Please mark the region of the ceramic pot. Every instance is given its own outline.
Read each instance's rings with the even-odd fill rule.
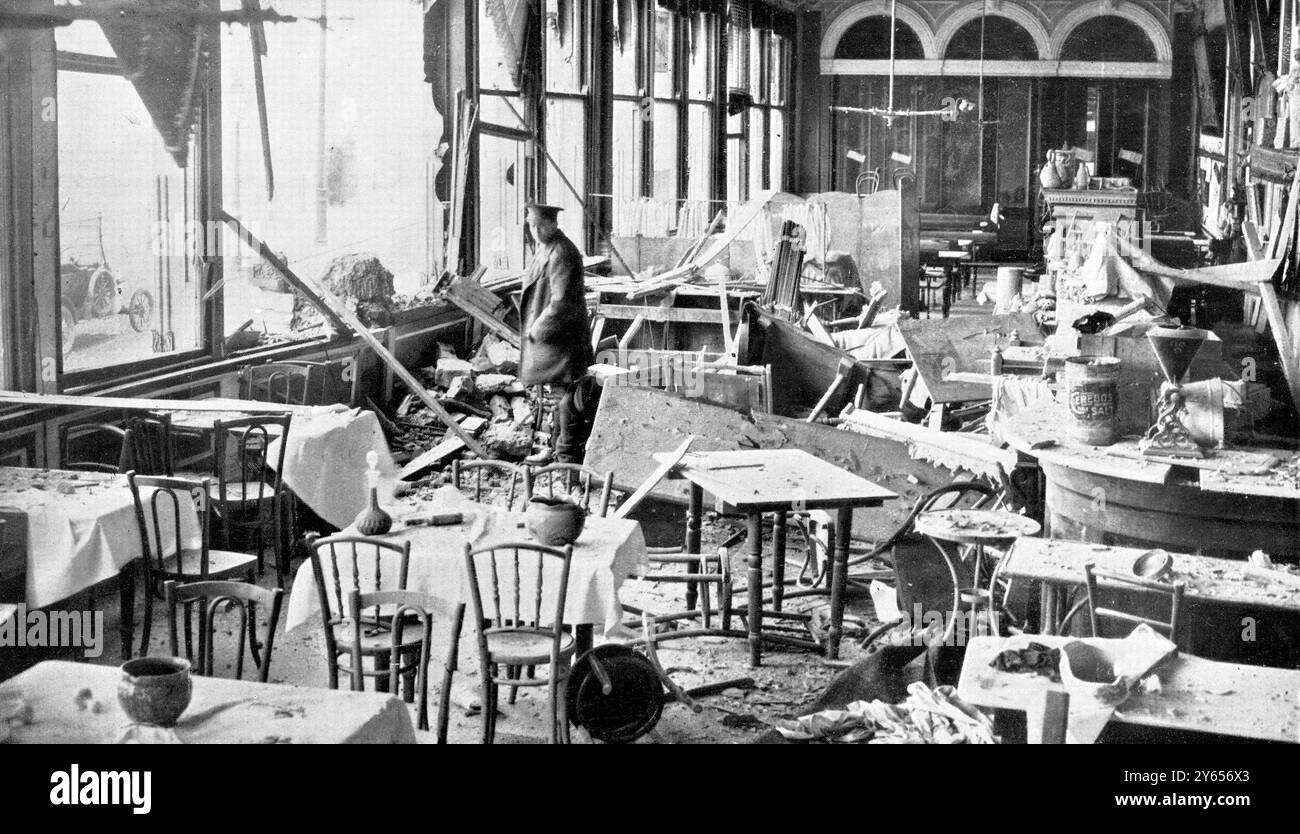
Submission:
[[[122,675],[118,685],[118,700],[127,716],[136,723],[168,727],[174,726],[189,704],[192,696],[191,665],[187,660],[180,658],[144,657],[128,661],[120,666]]]
[[[359,534],[363,536],[377,536],[385,534],[391,529],[393,521],[391,516],[379,506],[376,487],[370,487],[369,506],[361,511],[354,520],[354,525]]]
[[[530,500],[526,513],[526,527],[533,539],[541,544],[554,547],[561,547],[573,543],[580,535],[585,524],[586,512],[579,504],[567,499],[558,497],[536,496]]]

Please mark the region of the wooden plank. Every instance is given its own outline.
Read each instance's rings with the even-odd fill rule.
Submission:
[[[942,432],[859,409],[855,409],[843,416],[845,430],[907,443],[915,448],[915,454],[940,465],[955,469],[960,468],[998,480],[1006,477],[1016,466],[1019,457],[1014,450],[1000,448],[982,437],[959,432]]]
[[[322,305],[322,313],[352,329],[407,386],[451,431],[462,439],[470,450],[481,457],[487,457],[482,447],[466,432],[460,426],[426,389],[371,332],[328,288],[313,279],[302,278],[303,285],[314,294],[314,303]],[[242,229],[238,221],[223,212],[225,218]],[[346,332],[346,328],[340,325],[340,332]]]
[[[672,307],[598,304],[596,314],[615,320],[634,320],[641,317],[644,321],[660,323],[666,322],[683,323],[716,324],[720,317],[718,311],[707,309],[677,308]],[[739,314],[732,310],[729,314],[729,321],[733,324],[739,321]]]
[[[399,479],[408,480],[435,466],[466,447],[463,438],[458,436],[446,437],[433,447],[410,461],[398,474]],[[469,416],[460,425],[463,430],[471,433],[476,432],[488,423],[483,417]]]
[[[0,392],[0,403],[22,405],[34,408],[50,408],[61,407],[159,411],[246,412],[252,414],[274,413],[306,414],[310,412],[311,407],[289,405],[240,399],[218,398],[184,400],[57,394],[40,394],[5,390]]]
[[[766,207],[776,192],[771,190],[761,192],[743,206],[743,212],[732,218],[728,218],[726,231],[688,262],[645,283],[629,294],[629,298],[639,298],[670,286],[680,281],[687,280],[693,272],[706,266],[723,253]]]
[[[507,325],[496,315],[503,302],[498,297],[472,279],[464,276],[457,276],[452,281],[445,296],[449,301],[485,326],[517,349],[521,346],[519,334],[514,328]],[[492,303],[488,303],[483,299],[485,295],[492,299]]]
[[[655,469],[616,511],[614,518],[625,518],[639,506],[651,492],[668,474],[678,464],[688,451],[696,437],[690,436],[684,441],[671,453],[667,454]]]
[[[258,251],[259,255],[288,281],[295,289],[306,297],[334,327],[341,334],[346,333],[348,326],[337,310],[332,308],[319,291],[321,287],[317,282],[306,280],[294,273],[284,261],[263,241],[258,238],[236,218],[222,209],[218,209],[217,217],[232,227],[241,240],[246,242]]]

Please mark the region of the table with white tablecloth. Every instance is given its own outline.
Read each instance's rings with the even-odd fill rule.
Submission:
[[[410,541],[411,553],[407,589],[432,595],[452,607],[469,599],[464,557],[466,542],[477,548],[493,543],[530,541],[522,514],[471,502],[452,487],[444,485],[429,500],[402,500],[389,508],[395,519],[394,529],[383,538],[395,542]],[[617,593],[625,578],[643,571],[648,562],[648,553],[639,523],[630,520],[589,517],[580,538],[574,543],[564,621],[570,625],[600,625],[607,636],[618,635],[623,612]],[[286,629],[301,626],[319,613],[319,596],[310,560],[303,563],[297,571],[286,612]],[[549,560],[545,564],[543,611],[553,610],[559,560]],[[442,526],[410,525],[411,520],[424,519],[439,512],[461,512],[464,518],[461,524]],[[329,559],[321,559],[332,607],[338,604],[334,589],[335,579]],[[373,588],[374,574],[373,559],[360,560],[362,587]],[[386,577],[396,576],[396,556],[384,555],[379,570]],[[525,556],[520,565],[524,582],[533,581],[536,563]],[[349,573],[339,577],[339,586],[344,593],[354,587]],[[502,587],[513,587],[513,576],[502,574]]]
[[[140,533],[132,496],[124,476],[70,471],[0,467],[0,514],[7,522],[7,550],[22,546],[26,553],[25,603],[31,608],[48,606],[119,574],[123,567],[142,556]],[[180,501],[181,546],[197,548],[200,544],[197,514],[189,501]],[[169,502],[161,502],[159,517],[165,553],[170,556],[175,551],[176,521]],[[142,499],[147,502],[153,490],[142,490]]]
[[[174,728],[166,729],[132,724],[117,700],[117,687],[123,673],[115,667],[57,661],[41,663],[0,685],[0,730],[8,731],[8,743],[33,743],[92,744],[117,742],[258,744],[263,743],[341,743],[414,744],[416,740],[409,710],[393,695],[289,686],[192,675],[193,694],[189,705]],[[30,717],[20,722],[4,722],[6,714],[29,709]]]
[[[285,408],[292,418],[285,443],[282,482],[322,519],[339,528],[348,526],[368,501],[367,453],[376,453],[381,501],[392,495],[398,470],[377,417],[371,411],[334,405],[314,407],[294,406]],[[174,427],[191,432],[211,431],[215,420],[249,416],[219,412],[175,412],[172,417]],[[273,440],[267,452],[267,460],[273,464],[279,457],[279,440]]]

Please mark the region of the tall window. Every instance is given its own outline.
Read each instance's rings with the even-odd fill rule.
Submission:
[[[589,77],[588,51],[590,47],[588,0],[570,0],[564,3],[547,4],[543,25],[545,32],[545,144],[560,171],[548,163],[544,176],[546,202],[561,207],[560,226],[580,248],[585,248],[585,236],[582,232],[587,226],[581,203],[575,193],[586,196],[587,132],[587,96]]]
[[[781,190],[785,187],[786,128],[790,121],[789,93],[791,44],[789,39],[765,28],[741,29],[731,26],[728,34],[733,43],[728,60],[743,60],[743,66],[728,66],[730,104],[728,123],[727,195],[730,203],[748,200],[755,192],[768,189]],[[743,40],[745,48],[736,48],[733,40]]]
[[[104,33],[95,22],[79,22],[56,31],[59,56],[57,84],[61,329],[63,371],[76,374],[201,348],[203,331],[199,294],[203,279],[198,254],[188,244],[197,238],[184,232],[195,221],[196,171],[193,143],[171,153],[134,83],[126,77]]]
[[[488,13],[487,0],[480,0],[477,33],[479,87],[478,140],[478,262],[490,270],[510,272],[523,270],[525,254],[523,207],[533,173],[525,142],[509,131],[524,129],[515,114],[527,119],[527,112],[518,85],[519,60],[524,50],[522,20],[501,20]],[[527,4],[519,4],[526,13]]]
[[[648,99],[648,51],[646,4],[625,2],[616,4],[612,13],[616,15],[612,48],[612,215],[615,234],[635,234],[637,229],[634,225],[641,199],[650,196],[651,184],[646,174],[648,154],[647,141],[652,111]]]
[[[242,26],[222,28],[223,201],[225,208],[285,260],[295,273],[319,280],[341,255],[373,255],[392,276],[396,292],[412,295],[430,277],[440,243],[429,183],[439,163],[435,146],[439,118],[418,68],[423,48],[420,4],[387,1],[381,14],[372,0],[276,0],[277,11],[298,17],[298,22],[266,25],[266,53],[262,61],[275,194],[268,194],[249,28]],[[228,232],[223,239],[225,324],[228,332],[253,319],[253,329],[277,336],[307,338],[322,335],[316,316],[296,316],[306,303],[247,245]]]

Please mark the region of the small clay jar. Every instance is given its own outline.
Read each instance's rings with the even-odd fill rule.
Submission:
[[[582,507],[573,501],[558,497],[534,496],[530,501],[525,514],[526,528],[535,541],[541,544],[554,547],[561,547],[573,543],[580,535],[585,524],[586,512]]]

